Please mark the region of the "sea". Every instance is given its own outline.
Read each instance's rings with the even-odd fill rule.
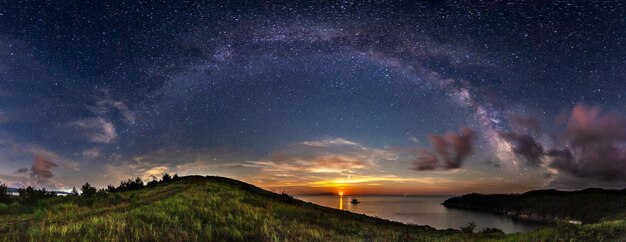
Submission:
[[[486,212],[447,208],[442,205],[443,202],[452,196],[344,196],[322,195],[301,195],[296,198],[309,202],[328,207],[345,210],[355,213],[368,215],[409,224],[426,225],[439,229],[458,229],[472,222],[476,224],[477,231],[486,228],[497,228],[507,233],[525,232],[535,230],[547,226],[543,224],[517,220],[506,216]],[[360,202],[356,204],[351,203],[352,199],[356,199]]]

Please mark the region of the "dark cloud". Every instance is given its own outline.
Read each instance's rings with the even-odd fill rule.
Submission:
[[[516,145],[514,149],[515,153],[522,155],[533,165],[541,165],[541,158],[548,157],[547,165],[559,172],[551,185],[559,187],[567,187],[569,183],[575,187],[580,183],[589,184],[600,184],[597,182],[618,182],[626,180],[626,130],[626,119],[615,113],[602,113],[599,108],[577,104],[569,115],[567,113],[559,115],[555,124],[565,126],[560,133],[555,135],[556,139],[561,145],[544,152],[543,145],[539,143],[530,135],[517,133],[501,133],[501,136],[513,141]],[[530,127],[536,127],[535,122],[528,119],[521,122],[517,123],[531,124]]]
[[[461,128],[461,135],[449,134],[445,136],[451,144],[455,154],[454,158],[451,161],[453,162],[447,162],[447,168],[457,168],[461,166],[462,160],[466,158],[470,154],[472,150],[472,143],[474,136],[474,130],[467,128]]]
[[[512,141],[515,143],[514,152],[522,156],[527,160],[529,164],[536,166],[541,165],[541,159],[544,155],[544,150],[543,146],[539,143],[531,136],[527,134],[511,133],[500,133],[500,136]]]
[[[623,181],[626,177],[626,148],[624,145],[626,141],[626,119],[614,113],[610,113],[602,114],[599,108],[576,105],[572,111],[570,119],[564,133],[564,137],[569,147],[559,150],[552,150],[548,152],[548,156],[552,158],[551,167],[578,177],[590,178],[605,181]]]
[[[28,172],[28,168],[21,168],[17,170],[17,173],[27,173]]]
[[[432,146],[432,151],[426,149],[420,150],[414,169],[419,171],[424,170],[433,170],[439,167],[446,169],[452,169],[461,167],[463,160],[472,152],[472,142],[474,138],[474,130],[467,128],[462,128],[459,135],[455,134],[449,133],[444,136],[440,135],[431,135],[430,139]]]
[[[496,168],[500,168],[503,166],[500,164],[501,163],[495,160],[491,160],[489,159],[484,161],[485,164]]]
[[[44,182],[53,177],[54,177],[54,175],[51,170],[52,168],[57,167],[57,164],[41,156],[36,156],[31,168],[31,176],[38,180],[38,181],[42,181]]]
[[[427,149],[420,149],[418,157],[418,161],[415,164],[414,170],[420,171],[427,170],[432,170],[436,169],[439,161],[437,157],[434,153]]]
[[[541,130],[541,124],[539,120],[537,118],[530,116],[524,117],[515,115],[511,117],[511,123],[513,127],[512,127],[515,132],[523,133],[532,132],[540,132]]]

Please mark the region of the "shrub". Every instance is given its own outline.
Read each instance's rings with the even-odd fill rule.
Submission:
[[[92,197],[96,194],[97,190],[96,188],[92,186],[88,183],[86,183],[81,187],[82,195],[82,196],[87,197]]]
[[[20,203],[27,206],[31,206],[35,204],[38,200],[46,198],[48,198],[56,196],[57,195],[53,192],[48,191],[44,188],[40,189],[36,189],[32,187],[28,186],[29,187],[18,189],[18,199]]]
[[[76,188],[77,187],[73,187],[72,192],[71,190],[71,195],[74,196],[79,196],[79,194]]]
[[[497,228],[485,228],[479,232],[482,234],[506,234],[503,231]]]
[[[6,185],[2,183],[0,183],[0,203],[7,203],[7,204],[11,202],[12,200],[12,196],[8,194],[8,189]]]
[[[157,185],[158,183],[158,181],[155,177],[154,179],[147,183],[146,186],[148,187],[152,187]]]
[[[282,192],[281,192],[279,196],[281,201],[288,202],[286,203],[292,204],[296,202],[295,196],[294,195],[284,191]]]
[[[469,224],[460,228],[463,233],[473,233],[476,227],[476,224],[473,222],[469,222],[471,223],[467,223]]]
[[[167,173],[165,173],[162,177],[162,182],[168,182],[172,180],[172,177]]]

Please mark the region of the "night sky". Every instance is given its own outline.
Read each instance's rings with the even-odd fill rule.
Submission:
[[[487,2],[470,4],[465,1],[372,3],[360,1],[312,3],[308,1],[196,3],[174,1],[169,4],[128,1],[92,2],[48,1],[3,1],[0,5],[0,180],[11,187],[36,186],[64,190],[89,182],[99,187],[135,176],[147,180],[169,173],[229,176],[268,189],[299,194],[325,192],[404,194],[453,194],[471,192],[518,192],[541,188],[578,189],[590,186],[626,188],[626,6],[620,2],[604,1]]]

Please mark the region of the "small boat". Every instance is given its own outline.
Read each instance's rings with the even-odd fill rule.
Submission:
[[[353,200],[349,203],[353,204],[356,204],[361,203],[356,199],[351,199]]]

